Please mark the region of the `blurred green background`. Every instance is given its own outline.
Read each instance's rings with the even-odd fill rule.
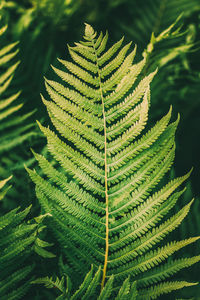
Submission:
[[[18,58],[21,62],[17,70],[11,87],[13,91],[23,90],[19,100],[24,103],[23,112],[35,111],[31,118],[33,123],[37,118],[41,122],[49,122],[48,117],[40,97],[40,93],[45,93],[43,76],[52,79],[53,75],[50,65],[57,65],[57,58],[69,59],[67,44],[71,45],[75,42],[80,40],[84,30],[84,22],[89,23],[99,32],[108,30],[111,44],[125,35],[125,42],[133,41],[133,45],[137,43],[137,55],[136,60],[140,60],[142,56],[148,54],[148,62],[145,70],[146,74],[158,67],[159,71],[151,86],[151,104],[149,125],[153,124],[165,114],[171,105],[173,106],[173,119],[180,113],[181,119],[178,129],[176,140],[177,147],[174,168],[169,176],[179,176],[184,174],[193,166],[193,170],[186,194],[179,205],[189,201],[192,197],[196,198],[191,214],[176,235],[189,236],[200,234],[200,136],[200,4],[199,0],[109,0],[22,0],[8,1],[4,0],[2,4],[2,22],[8,25],[5,41],[10,42],[19,41],[19,50]],[[19,153],[21,157],[21,163],[14,161],[8,164],[6,176],[12,173],[23,181],[28,183],[11,193],[9,206],[4,205],[5,210],[12,208],[20,204],[26,206],[30,203],[36,201],[30,181],[23,168],[23,163],[34,164],[31,151],[31,146],[37,152],[45,151],[45,142],[38,132],[38,139],[32,138],[23,146],[23,151],[17,148],[15,153]],[[157,40],[152,37],[152,31],[156,37],[180,17],[169,35]],[[15,203],[15,197],[20,194],[21,203]],[[199,249],[191,247],[191,253],[200,253]],[[191,275],[198,272],[198,265]],[[0,174],[2,178],[5,174]]]

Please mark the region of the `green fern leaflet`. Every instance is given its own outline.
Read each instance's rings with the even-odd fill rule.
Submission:
[[[56,74],[62,79],[63,84],[46,79],[46,89],[53,101],[48,101],[42,98],[58,134],[46,127],[39,125],[48,140],[48,149],[57,164],[52,165],[44,156],[34,154],[45,176],[40,176],[36,171],[27,170],[35,183],[37,196],[45,212],[53,214],[51,227],[62,246],[62,250],[69,265],[69,269],[81,274],[86,273],[91,263],[97,269],[102,266],[102,278],[101,287],[104,287],[106,280],[114,276],[115,288],[120,287],[123,280],[130,277],[131,282],[137,281],[138,299],[155,298],[162,294],[194,283],[165,281],[170,276],[200,260],[200,256],[191,258],[175,259],[169,263],[167,258],[180,249],[198,240],[199,236],[162,245],[159,243],[181,223],[189,211],[192,201],[174,215],[170,212],[184,191],[177,188],[188,178],[189,174],[171,181],[161,188],[159,183],[173,163],[175,151],[174,137],[179,119],[170,124],[171,109],[154,127],[143,132],[147,124],[150,101],[150,84],[156,72],[150,73],[147,77],[142,77],[142,71],[145,65],[145,59],[133,65],[136,48],[130,50],[130,43],[122,47],[123,38],[106,51],[108,34],[98,36],[91,26],[86,24],[84,40],[68,48],[74,63],[59,59],[64,69],[53,68]]]

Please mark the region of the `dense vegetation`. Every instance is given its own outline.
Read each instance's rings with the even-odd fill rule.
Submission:
[[[0,141],[0,246],[0,299],[164,299],[169,292],[171,299],[198,299],[200,292],[199,283],[199,267],[200,253],[198,249],[200,230],[199,220],[200,212],[198,201],[200,193],[199,156],[199,119],[200,107],[199,90],[200,76],[199,53],[199,31],[200,3],[196,0],[180,0],[178,6],[176,0],[142,1],[113,0],[109,1],[38,0],[16,1],[1,1],[0,45]],[[185,275],[185,268],[192,266]]]

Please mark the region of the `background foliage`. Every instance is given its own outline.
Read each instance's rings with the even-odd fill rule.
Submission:
[[[20,59],[20,64],[17,68],[9,90],[10,95],[22,91],[16,104],[24,104],[20,110],[23,115],[29,114],[32,124],[30,137],[21,145],[16,147],[6,156],[5,152],[1,152],[1,160],[0,179],[4,179],[13,174],[12,184],[14,189],[8,191],[6,200],[2,200],[0,215],[18,206],[27,207],[30,203],[34,204],[31,212],[34,217],[39,211],[39,207],[34,195],[33,186],[24,169],[23,165],[31,166],[35,163],[30,148],[34,148],[35,152],[46,152],[45,143],[35,124],[35,118],[44,124],[47,120],[47,115],[39,94],[44,92],[43,76],[53,79],[53,73],[49,65],[57,65],[56,57],[68,59],[67,45],[79,40],[83,33],[85,22],[92,24],[96,30],[101,31],[108,29],[111,44],[119,39],[124,35],[126,42],[133,41],[137,44],[137,60],[148,54],[148,64],[145,72],[147,73],[159,66],[159,72],[151,86],[152,93],[150,115],[152,124],[168,111],[170,105],[173,105],[174,120],[180,111],[181,119],[176,138],[176,155],[175,166],[172,173],[179,176],[187,172],[192,166],[194,167],[183,203],[187,203],[194,195],[196,199],[191,212],[185,223],[175,234],[184,238],[187,234],[196,235],[200,233],[200,207],[199,203],[200,187],[200,162],[199,158],[200,148],[200,128],[199,124],[200,106],[200,60],[199,41],[200,27],[199,23],[200,17],[200,4],[198,0],[179,0],[177,5],[177,0],[146,0],[142,1],[136,0],[99,0],[95,1],[87,0],[26,0],[2,1],[2,24],[8,24],[8,28],[1,44],[20,42],[17,46],[20,50],[17,54],[16,62]],[[159,41],[159,34],[174,22],[180,14],[181,17],[169,35]],[[190,272],[191,279],[199,277],[198,265]],[[194,295],[193,289],[198,297],[200,290],[193,287],[187,290],[188,296]],[[195,255],[200,254],[195,246],[189,250]],[[177,212],[180,207],[176,207]]]

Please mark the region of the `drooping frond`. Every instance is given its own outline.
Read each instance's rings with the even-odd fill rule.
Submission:
[[[138,280],[138,285],[147,287],[152,295],[159,295],[164,279],[200,260],[199,257],[176,261],[172,270],[166,259],[180,249],[198,240],[199,236],[184,240],[161,244],[167,235],[178,227],[187,215],[193,201],[181,208],[179,212],[173,214],[172,209],[184,191],[180,186],[186,181],[190,173],[170,181],[162,187],[160,183],[173,164],[175,149],[174,138],[179,119],[170,124],[171,110],[151,128],[146,129],[150,100],[150,85],[156,73],[156,70],[146,76],[142,76],[145,65],[145,59],[134,65],[135,47],[132,51],[129,44],[122,47],[122,39],[107,50],[106,46],[108,35],[97,34],[90,25],[86,24],[84,40],[69,49],[73,62],[61,61],[62,69],[52,67],[62,83],[46,80],[47,91],[52,101],[48,101],[46,96],[42,98],[56,131],[38,124],[47,139],[47,147],[56,164],[52,165],[43,155],[34,154],[44,176],[35,171],[27,169],[36,186],[37,197],[45,211],[52,214],[53,223],[50,225],[60,244],[69,265],[69,271],[82,273],[88,271],[88,266],[92,264],[96,270],[100,264],[103,272],[101,284],[103,290],[106,281],[114,275],[116,286],[124,280],[124,284],[119,291],[123,296],[131,287],[127,278],[130,276],[132,281]],[[182,283],[173,283],[164,287],[164,293],[177,289]],[[152,269],[158,271],[158,277],[151,281]],[[155,281],[158,285],[157,290],[152,289]]]

